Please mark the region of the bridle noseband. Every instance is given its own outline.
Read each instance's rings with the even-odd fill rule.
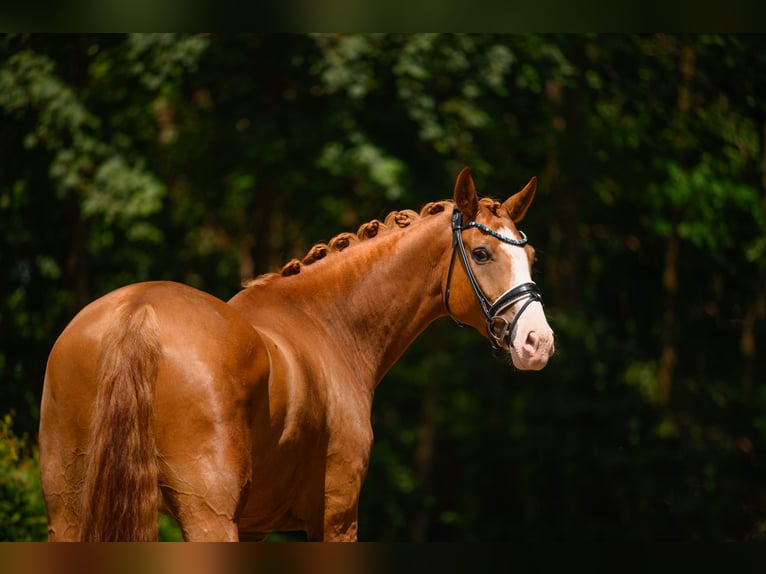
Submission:
[[[508,348],[511,343],[513,332],[523,312],[533,301],[539,301],[542,305],[542,295],[537,285],[533,282],[526,282],[510,289],[501,295],[493,303],[483,292],[471,268],[462,238],[462,231],[472,227],[492,236],[505,243],[521,247],[527,243],[527,236],[520,231],[522,239],[516,239],[505,236],[477,222],[473,221],[463,225],[462,221],[463,213],[455,206],[452,216],[453,250],[448,273],[444,301],[447,312],[460,327],[465,326],[452,315],[449,305],[450,288],[456,253],[460,254],[468,279],[485,316],[487,324],[488,333],[494,350],[503,350]],[[509,308],[520,301],[525,301],[510,322],[500,315]]]

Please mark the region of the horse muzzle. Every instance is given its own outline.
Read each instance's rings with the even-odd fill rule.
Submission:
[[[555,351],[554,335],[552,330],[548,324],[543,311],[542,304],[531,304],[525,314],[519,318],[511,335],[507,348],[511,356],[512,362],[517,369],[531,371],[540,370],[546,366],[548,361]]]

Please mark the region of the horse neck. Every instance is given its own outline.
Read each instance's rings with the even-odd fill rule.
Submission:
[[[405,228],[387,231],[374,238],[362,241],[352,247],[305,267],[297,275],[277,280],[267,286],[279,290],[279,300],[296,302],[309,321],[315,321],[335,343],[337,348],[374,387],[417,336],[435,319],[446,314],[442,298],[442,288],[451,247],[449,215],[444,212],[418,219]]]

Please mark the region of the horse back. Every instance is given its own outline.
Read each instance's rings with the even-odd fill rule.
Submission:
[[[49,356],[43,392],[44,398],[43,406],[64,408],[69,405],[78,410],[80,423],[87,422],[94,397],[98,361],[105,335],[129,314],[148,306],[153,308],[157,318],[161,351],[157,400],[179,401],[182,394],[202,392],[200,387],[219,384],[215,374],[224,374],[224,380],[238,379],[242,388],[246,387],[250,376],[261,376],[265,358],[262,342],[252,326],[221,300],[189,286],[171,282],[147,282],[130,285],[111,292],[89,304],[75,316],[56,341]]]

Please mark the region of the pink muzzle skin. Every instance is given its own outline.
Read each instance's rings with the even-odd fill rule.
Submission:
[[[539,302],[533,302],[519,319],[509,349],[514,366],[520,370],[540,370],[545,367],[548,361],[555,351],[554,334],[545,317],[542,306]]]

